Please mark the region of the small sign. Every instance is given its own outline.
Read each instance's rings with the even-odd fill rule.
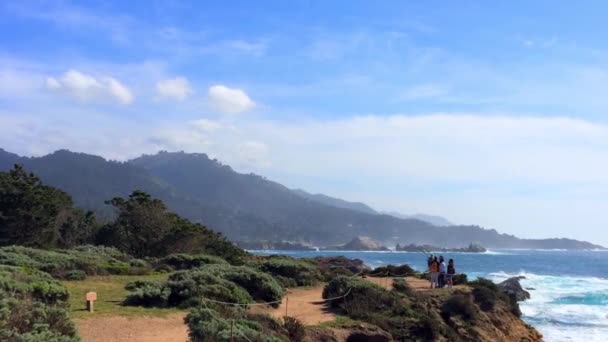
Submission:
[[[89,301],[93,301],[97,300],[97,293],[95,292],[87,292],[86,295],[86,300]]]

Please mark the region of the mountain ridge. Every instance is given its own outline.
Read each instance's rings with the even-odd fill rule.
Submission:
[[[61,150],[42,157],[21,157],[2,150],[0,154],[0,167],[6,169],[17,163],[24,164],[27,170],[38,174],[45,183],[58,187],[72,195],[77,206],[93,210],[103,217],[109,217],[113,213],[103,202],[116,196],[123,196],[136,189],[146,191],[166,202],[169,208],[194,221],[203,223],[221,232],[233,240],[301,241],[318,245],[332,245],[344,243],[356,236],[368,236],[385,244],[410,243],[455,247],[468,246],[472,241],[490,248],[547,248],[590,249],[602,247],[587,242],[569,239],[520,239],[512,235],[502,234],[493,229],[484,229],[478,226],[460,226],[438,227],[416,219],[401,219],[381,213],[373,214],[325,204],[305,198],[299,193],[259,175],[239,173],[202,153],[192,154],[181,152],[162,152],[152,155],[145,155],[126,162],[109,161],[98,156]]]

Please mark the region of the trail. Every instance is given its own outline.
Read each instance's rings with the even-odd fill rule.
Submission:
[[[79,319],[75,320],[79,334],[84,342],[164,342],[168,341],[183,342],[188,341],[188,336],[187,327],[184,322],[185,314],[179,313],[170,315],[164,318],[158,317],[136,317],[112,316],[103,316],[87,319]]]
[[[306,325],[317,325],[324,322],[333,321],[336,315],[323,300],[322,295],[324,285],[314,287],[289,289],[286,298],[285,296],[282,303],[278,308],[266,307],[256,307],[252,308],[252,312],[267,313],[276,318],[280,318],[286,315],[286,304],[287,306],[287,315],[293,317],[297,318]],[[405,279],[412,288],[416,291],[422,292],[433,291],[444,291],[447,289],[439,289],[435,290],[429,288],[429,281],[412,277],[406,277]],[[392,289],[393,277],[383,278],[368,277],[364,279],[388,289]],[[461,286],[455,286],[455,288],[465,288]],[[288,296],[289,301],[285,300]]]
[[[173,341],[180,342],[188,340],[187,328],[184,322],[185,313],[171,314],[164,318],[158,317],[141,317],[103,316],[87,319],[75,319],[79,334],[84,342],[158,342]],[[337,314],[332,311],[322,297],[324,285],[320,286],[288,289],[281,305],[277,308],[256,306],[251,308],[252,312],[266,313],[276,318],[281,318],[285,315],[287,306],[287,315],[298,319],[304,324],[310,326],[335,320]],[[442,290],[430,290],[429,281],[407,276],[406,281],[414,290],[423,292],[432,291],[444,291]],[[393,278],[380,278],[368,277],[364,279],[388,289],[392,288]]]
[[[252,312],[268,313],[277,319],[285,316],[287,307],[287,315],[299,319],[304,325],[317,325],[324,322],[333,321],[336,315],[323,300],[322,295],[324,285],[312,287],[288,289],[287,296],[283,298],[281,305],[277,308],[267,307],[256,307],[252,308]]]

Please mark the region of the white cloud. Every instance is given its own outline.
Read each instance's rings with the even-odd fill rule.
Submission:
[[[243,90],[235,88],[230,88],[223,85],[214,85],[209,88],[208,93],[209,101],[213,108],[222,113],[228,114],[232,114],[244,112],[250,110],[255,107],[255,103],[250,98]]]
[[[127,87],[117,80],[113,78],[109,77],[103,79],[106,83],[109,91],[111,95],[112,95],[122,103],[125,104],[130,104],[133,100],[133,96],[131,92]]]
[[[222,128],[223,126],[222,124],[216,121],[205,119],[200,119],[192,122],[191,123],[192,126],[204,132],[213,132],[218,130]]]
[[[47,88],[54,91],[62,92],[80,101],[87,102],[112,101],[127,105],[133,103],[134,97],[129,88],[116,79],[111,77],[97,77],[72,69],[63,74],[60,78],[49,77],[46,81]]]
[[[47,112],[27,120],[18,113],[0,112],[0,145],[10,151],[38,155],[62,148],[94,153],[113,158],[123,159],[164,149],[206,153],[242,172],[257,172],[286,185],[367,202],[381,209],[399,209],[405,212],[429,212],[442,214],[458,222],[479,224],[505,232],[531,237],[563,236],[608,243],[608,236],[597,234],[608,222],[606,198],[608,191],[608,125],[579,119],[556,117],[469,114],[373,115],[331,119],[313,119],[285,121],[261,120],[245,117],[238,120],[218,120],[204,119],[182,122],[121,123],[121,117],[112,122],[101,113],[94,122],[88,119],[79,123],[79,130],[61,123]],[[69,121],[76,122],[82,113],[75,111]],[[582,227],[577,231],[572,231],[572,226]]]
[[[192,92],[192,90],[189,82],[186,78],[182,77],[177,77],[173,79],[168,79],[157,82],[156,87],[157,92],[160,97],[164,98],[177,100],[182,101],[186,99]]]
[[[46,79],[46,84],[49,89],[56,90],[61,88],[61,83],[57,80],[54,78],[50,77]]]
[[[267,167],[271,165],[269,158],[269,150],[268,146],[264,143],[259,141],[247,141],[237,145],[237,149],[236,153],[239,160],[243,164],[256,167]]]

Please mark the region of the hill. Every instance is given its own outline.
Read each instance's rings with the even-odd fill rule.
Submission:
[[[321,194],[311,194],[301,189],[297,189],[292,191],[296,192],[295,193],[309,200],[335,207],[340,208],[348,209],[370,214],[379,214],[374,209],[367,205],[363,203],[359,202],[351,202]]]
[[[384,213],[398,218],[405,219],[415,219],[423,221],[431,224],[435,226],[452,226],[455,225],[445,218],[440,216],[434,215],[422,214],[406,215],[396,212],[386,212]]]
[[[76,206],[93,210],[101,217],[110,219],[114,212],[103,202],[117,196],[124,197],[135,189],[142,190],[164,201],[169,209],[195,222],[203,223],[225,234],[229,239],[243,241],[260,240],[306,242],[321,246],[342,244],[356,236],[367,236],[384,244],[409,243],[455,247],[466,246],[473,242],[492,248],[550,248],[587,249],[600,247],[589,243],[567,239],[528,240],[475,226],[460,226],[438,227],[417,219],[401,219],[390,215],[369,213],[351,208],[325,204],[309,198],[280,184],[254,174],[242,174],[204,154],[171,153],[163,152],[153,155],[145,155],[127,162],[109,161],[97,156],[61,150],[46,156],[31,158],[22,157],[0,150],[0,167],[6,170],[16,163],[22,163],[27,170],[35,172],[47,184],[58,187],[71,195]]]

